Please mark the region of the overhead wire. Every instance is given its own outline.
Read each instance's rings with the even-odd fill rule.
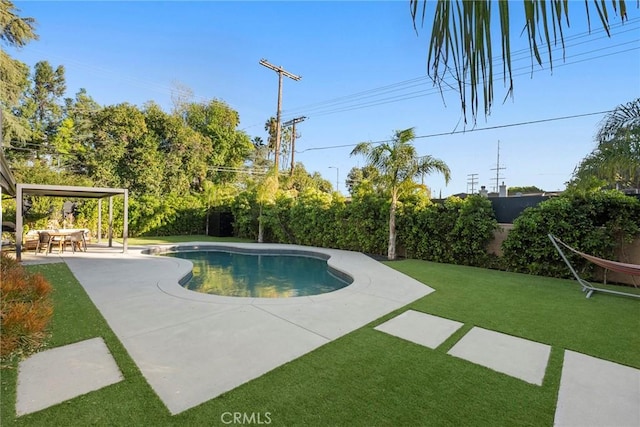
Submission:
[[[323,116],[365,108],[427,96],[438,94],[442,92],[455,91],[455,88],[446,88],[432,87],[430,88],[372,100],[339,107],[322,109],[317,109],[315,113],[311,110],[305,113],[308,118]],[[561,68],[578,63],[599,59],[640,49],[640,45],[632,48],[621,50],[574,61],[568,62],[570,59],[603,51],[614,49],[634,43],[640,42],[640,38],[613,45],[604,47],[587,52],[582,52],[567,56],[564,62],[554,66],[554,69]],[[542,72],[544,68],[538,68],[531,70],[529,66],[522,66],[512,70],[513,77],[517,77],[530,74]],[[503,73],[497,73],[494,78],[499,78],[503,77]],[[416,84],[402,89],[408,89],[418,85]],[[283,117],[288,117],[288,115],[283,114]],[[379,94],[385,94],[384,91]]]
[[[605,114],[612,112],[614,110],[608,110],[602,111],[588,113],[576,114],[567,116],[563,116],[506,124],[492,126],[480,128],[475,128],[467,130],[462,130],[436,133],[417,136],[413,139],[423,139],[447,136],[466,133],[471,133],[521,126],[537,124],[556,121],[572,119]],[[296,151],[296,154],[301,154],[310,151],[317,151],[333,149],[355,147],[359,143],[349,143],[351,144],[346,144],[318,147],[311,147],[300,151]],[[373,141],[369,143],[376,145],[394,141],[390,139],[385,140]]]
[[[295,115],[301,113],[310,114],[315,110],[321,109],[326,110],[331,105],[349,103],[364,98],[370,98],[383,94],[406,90],[417,86],[421,83],[432,79],[428,76],[422,76],[410,79],[384,86],[334,98],[327,100],[288,109],[284,109],[282,113],[285,116]],[[594,43],[600,40],[609,38],[604,29],[581,33],[573,36],[565,37],[565,42],[564,47],[560,46],[554,46],[551,52],[563,51],[580,45]],[[622,31],[612,33],[616,35],[639,30],[640,18],[635,18],[624,23],[610,26],[613,30],[624,27]],[[517,62],[531,57],[530,51],[527,47],[511,53],[512,62]],[[495,56],[492,61],[501,61],[501,56]],[[581,41],[574,43],[569,42],[583,39],[588,37],[587,41]],[[433,93],[439,93],[438,88]],[[600,37],[595,37],[600,33]],[[541,46],[542,49],[546,44]]]

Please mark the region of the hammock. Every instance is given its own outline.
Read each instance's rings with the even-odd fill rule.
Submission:
[[[587,292],[587,299],[596,291],[615,294],[640,298],[640,294],[636,294],[618,291],[596,287],[580,277],[562,250],[559,245],[561,245],[578,255],[599,266],[608,270],[640,277],[640,265],[613,261],[586,254],[575,249],[563,242],[552,234],[547,234],[556,249],[576,279],[582,286],[584,292]]]

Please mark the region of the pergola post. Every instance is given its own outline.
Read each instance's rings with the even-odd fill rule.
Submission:
[[[101,232],[102,218],[102,198],[98,199],[98,212],[97,237],[97,243],[101,243],[102,231]]]
[[[16,259],[19,263],[21,260],[22,245],[23,235],[23,191],[22,187],[19,183],[16,187],[16,227],[15,231],[16,251]]]
[[[112,247],[113,231],[113,197],[109,196],[108,228],[108,247]]]
[[[128,247],[128,189],[125,189],[124,194],[124,200],[123,223],[124,221],[123,228],[123,253],[127,253]]]

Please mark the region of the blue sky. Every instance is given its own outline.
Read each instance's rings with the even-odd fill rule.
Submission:
[[[357,142],[386,140],[397,130],[415,126],[418,137],[463,130],[458,95],[450,90],[441,95],[425,75],[430,26],[414,31],[407,0],[397,1],[337,1],[319,2],[249,1],[221,2],[14,2],[23,16],[35,17],[40,40],[8,53],[32,66],[43,59],[66,68],[68,97],[84,87],[101,106],[127,102],[141,106],[152,99],[169,112],[175,81],[192,89],[195,102],[220,98],[240,113],[241,127],[252,137],[266,138],[264,122],[276,112],[278,74],[258,64],[261,57],[303,78],[298,82],[285,78],[283,90],[283,120],[306,115],[307,120],[297,126],[296,157],[310,172],[317,171],[335,184],[337,177],[343,194],[346,175],[353,166],[363,166],[363,159],[348,155]],[[528,53],[515,57],[514,98],[501,103],[506,93],[500,78],[495,83],[495,104],[490,117],[479,116],[475,129],[605,111],[640,96],[640,11],[631,0],[628,22],[621,26],[619,17],[612,18],[612,38],[604,36],[592,10],[592,34],[588,36],[583,2],[570,2],[570,29],[565,33],[567,48],[564,63],[559,49],[555,54],[554,70],[533,68]],[[509,186],[535,185],[547,191],[563,189],[577,163],[595,147],[593,137],[604,115],[593,115],[574,119],[472,132],[473,126],[467,124],[466,133],[416,139],[415,144],[421,155],[430,154],[445,161],[452,170],[452,180],[447,186],[438,174],[424,179],[437,197],[468,191],[468,174],[477,174],[478,185],[495,186],[497,145],[500,140],[501,179]],[[515,1],[512,6],[512,43],[515,50],[528,47],[520,33],[522,26]]]

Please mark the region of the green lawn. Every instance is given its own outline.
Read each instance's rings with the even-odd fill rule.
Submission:
[[[54,284],[55,313],[52,324],[51,347],[99,336],[104,338],[124,375],[124,381],[39,412],[16,419],[14,410],[16,369],[2,369],[1,425],[223,425],[229,412],[261,414],[263,424],[268,420],[271,425],[406,426],[427,425],[552,425],[562,364],[562,353],[565,348],[635,367],[640,369],[640,307],[635,299],[597,294],[587,300],[575,282],[466,267],[408,260],[388,263],[393,267],[435,288],[436,292],[223,395],[176,416],[171,416],[142,376],[129,356],[64,263],[30,267],[45,274]],[[447,355],[447,350],[474,325],[511,334],[552,345],[551,357],[543,385],[536,386]],[[375,331],[373,327],[409,308],[464,322],[465,326],[437,349],[433,350]]]

